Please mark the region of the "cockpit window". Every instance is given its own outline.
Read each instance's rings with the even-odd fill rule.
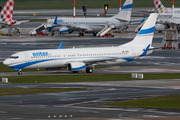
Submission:
[[[10,56],[10,58],[16,59],[20,57],[18,56]]]

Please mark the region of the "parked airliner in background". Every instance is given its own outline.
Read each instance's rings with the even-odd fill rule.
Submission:
[[[134,61],[136,59],[140,58],[153,52],[153,47],[151,47],[155,26],[156,19],[157,17],[157,13],[152,13],[145,23],[142,28],[137,35],[132,41],[122,45],[114,47],[106,47],[86,48],[82,48],[62,49],[62,43],[58,49],[51,49],[33,50],[25,51],[16,53],[12,55],[3,62],[3,64],[8,66],[15,70],[17,70],[19,74],[22,74],[21,70],[23,69],[38,68],[36,69],[43,68],[47,69],[60,68],[66,68],[66,66],[68,70],[73,72],[77,72],[81,70],[86,70],[87,73],[92,73],[93,71],[92,67],[94,66],[101,65],[111,65],[118,64],[126,62]]]
[[[157,21],[155,29],[158,31],[162,31],[166,29],[171,27],[176,28],[179,30],[180,30],[180,13],[158,13]]]
[[[14,0],[8,0],[5,5],[1,12],[0,21],[0,29],[7,27],[12,27],[12,25],[23,24],[21,23],[26,22],[29,20],[21,21],[12,20],[13,9],[14,5]]]
[[[79,32],[79,36],[84,36],[84,32],[93,32],[93,35],[96,36],[102,36],[108,32],[109,31],[113,29],[121,28],[121,27],[129,24],[131,20],[131,12],[132,8],[133,0],[126,0],[120,12],[112,17],[108,18],[109,17],[104,17],[86,18],[57,18],[57,15],[55,19],[50,19],[46,22],[48,23],[44,23],[40,26],[31,31],[30,30],[30,34],[36,34],[45,29],[49,31],[47,32],[52,32],[52,35],[54,35],[54,31],[58,31],[61,34],[70,34],[74,31],[78,31]]]
[[[173,13],[173,9],[172,8],[168,8],[164,7],[160,0],[153,0],[154,2],[155,9],[151,9],[147,11],[151,12],[162,13]],[[180,13],[180,8],[174,8],[174,13]]]

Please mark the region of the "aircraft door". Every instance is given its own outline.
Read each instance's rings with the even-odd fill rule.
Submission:
[[[132,55],[135,56],[136,56],[135,51],[135,49],[132,49]]]
[[[29,59],[29,54],[28,53],[24,53],[25,61],[25,62],[29,62],[30,58]]]

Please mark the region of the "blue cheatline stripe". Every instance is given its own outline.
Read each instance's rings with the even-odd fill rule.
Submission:
[[[60,33],[67,33],[68,32],[68,28],[67,30],[60,31]]]
[[[11,68],[22,69],[29,66],[40,63],[50,61],[56,60],[69,59],[75,59],[73,58],[59,58],[55,59],[49,59],[36,61],[28,62],[16,65],[12,66],[11,67]],[[119,58],[117,57],[103,57],[104,59],[113,58]],[[82,57],[85,58],[103,58],[101,57]]]
[[[128,61],[126,62],[133,61],[135,60],[132,58],[123,58],[121,59]]]
[[[42,60],[29,62],[20,64],[13,66],[10,67],[12,68],[21,69],[29,66],[32,65],[39,63],[53,60],[58,60],[56,59],[51,59],[47,60]]]
[[[129,5],[124,5],[121,9],[121,10],[126,9],[131,9],[132,8],[132,4],[127,4]]]
[[[139,33],[138,34],[138,35],[149,34],[154,32],[155,28],[155,26],[152,27],[147,29],[141,29]]]
[[[86,65],[76,68],[72,68],[72,71],[77,70],[85,69],[86,67]]]
[[[147,48],[145,50],[142,55],[139,56],[145,56],[147,53],[151,44],[149,44]]]
[[[51,32],[52,29],[58,27],[63,26],[61,25],[57,25],[47,28],[49,33],[50,32]]]

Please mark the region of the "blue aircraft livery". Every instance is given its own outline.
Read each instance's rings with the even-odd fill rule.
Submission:
[[[57,19],[58,24],[59,23],[64,21],[60,19]]]
[[[34,57],[41,56],[48,56],[48,52],[35,52],[37,53],[32,53]]]

